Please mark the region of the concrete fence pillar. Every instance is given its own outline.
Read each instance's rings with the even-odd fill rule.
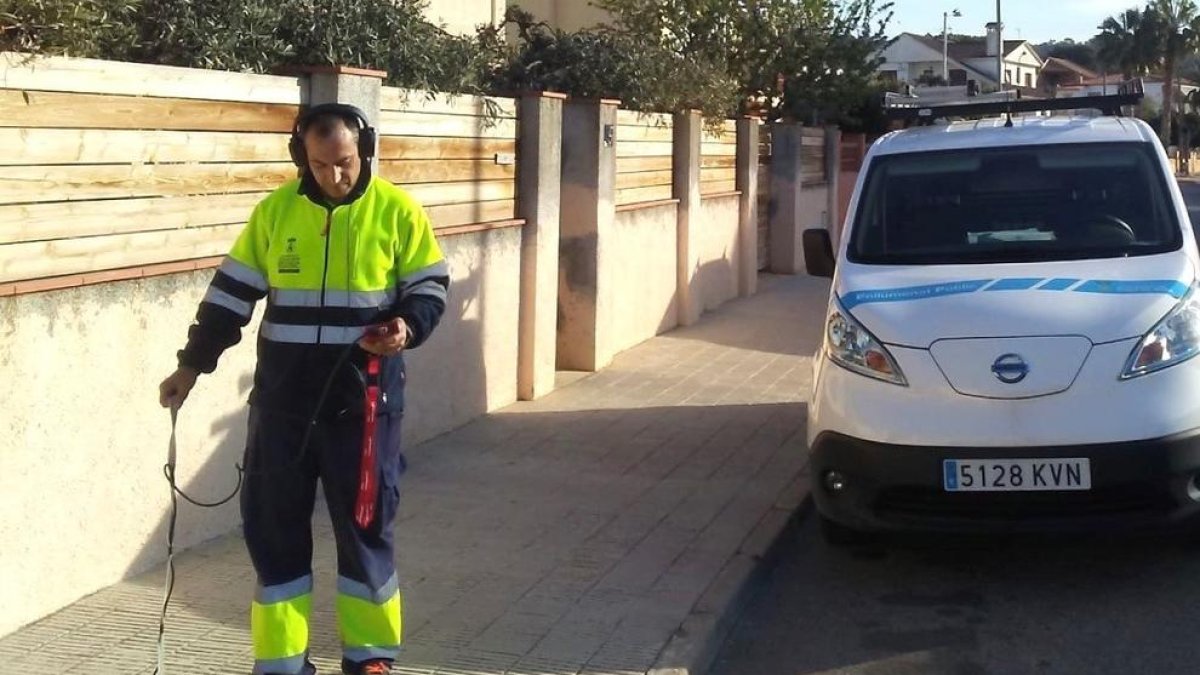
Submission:
[[[738,291],[740,298],[756,294],[758,263],[758,210],[760,122],[758,118],[747,117],[737,120],[736,186],[740,193],[737,260],[738,280]]]
[[[616,217],[615,202],[616,168],[616,120],[619,101],[597,101],[569,100],[563,109],[561,206],[560,213],[560,255],[557,344],[558,369],[594,372],[609,364],[613,355],[609,333],[617,328],[603,318],[610,316],[609,299],[603,294],[605,283],[602,274],[608,253],[603,241],[612,231]]]
[[[677,298],[678,318],[680,326],[689,326],[699,321],[703,308],[703,298],[697,285],[702,247],[700,171],[701,166],[702,118],[698,111],[690,111],[676,114],[674,120],[673,165],[673,195],[678,200],[677,221]]]
[[[565,96],[545,93],[524,95],[519,102],[518,189],[517,216],[525,221],[522,236],[518,352],[518,399],[533,400],[552,391],[555,384],[557,341],[557,327],[562,159],[563,107]]]
[[[768,270],[777,274],[797,274],[805,269],[801,245],[802,227],[800,222],[801,212],[803,127],[793,123],[774,123],[772,130],[772,154],[770,186],[773,207],[769,223],[770,237],[770,248],[768,258]]]
[[[814,154],[804,152],[805,145],[817,147],[826,145],[829,135],[795,124],[775,124],[773,128],[773,153],[771,167],[771,196],[773,207],[769,224],[770,234],[769,271],[779,274],[801,274],[807,272],[802,243],[803,232],[807,229],[828,227],[831,202],[827,199],[826,191],[829,184],[828,165],[816,166]],[[820,177],[820,181],[806,186],[804,180],[806,173],[811,176]]]
[[[835,255],[838,250],[844,233],[842,220],[838,216],[840,209],[841,159],[841,131],[835,126],[830,126],[826,128],[825,145],[825,173],[828,190],[826,209],[826,227],[830,230]]]

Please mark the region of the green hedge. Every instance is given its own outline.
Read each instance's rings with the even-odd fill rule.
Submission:
[[[865,99],[891,6],[872,0],[764,0],[771,13],[749,13],[739,0],[675,0],[651,7],[638,0],[598,0],[614,14],[613,26],[569,33],[546,26],[516,7],[510,7],[503,27],[483,27],[471,36],[453,35],[425,19],[425,0],[0,0],[0,50],[55,54],[245,72],[269,72],[284,65],[348,65],[387,71],[389,85],[447,93],[510,94],[526,90],[550,90],[581,97],[616,98],[629,109],[666,112],[697,108],[712,121],[763,107],[773,119],[794,119],[814,123],[843,120]],[[682,34],[687,41],[662,37]]]
[[[391,85],[450,92],[477,91],[486,60],[476,39],[452,35],[423,19],[424,3],[417,0],[167,0],[0,0],[0,49],[246,72],[269,72],[280,65],[351,65],[388,71]]]

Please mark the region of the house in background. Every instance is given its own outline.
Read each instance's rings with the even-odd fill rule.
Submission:
[[[1054,57],[1046,58],[1041,75],[1041,88],[1045,93],[1054,94],[1063,88],[1078,87],[1098,78],[1098,74],[1072,61]]]
[[[504,19],[508,0],[429,0],[426,10],[427,19],[434,23],[444,25],[449,32],[461,34],[473,34],[480,25],[496,25]]]
[[[997,90],[1002,77],[1005,85],[1032,90],[1038,88],[1044,62],[1030,43],[1023,40],[1004,40],[1004,73],[997,74],[997,56],[1001,47],[995,23],[989,25],[986,37],[959,39],[950,42],[947,52],[949,71],[948,83],[953,86],[962,86],[973,79],[982,91]],[[890,83],[917,85],[943,76],[943,44],[940,38],[904,33],[880,54],[885,61],[879,66],[880,77]]]
[[[1122,75],[1116,74],[1086,79],[1076,85],[1060,87],[1057,91],[1058,97],[1073,97],[1112,94],[1117,92],[1119,87],[1128,80]],[[1152,75],[1142,77],[1145,97],[1144,104],[1152,114],[1159,114],[1163,106],[1165,83],[1164,78]],[[1175,99],[1181,110],[1188,95],[1196,91],[1200,91],[1200,84],[1183,78],[1177,78],[1175,82]]]
[[[500,23],[504,18],[508,6],[518,6],[555,28],[567,31],[575,31],[596,26],[608,18],[608,12],[594,6],[587,0],[430,0],[426,12],[430,21],[445,25],[452,33],[471,34],[481,25]]]
[[[513,0],[512,3],[529,12],[539,19],[558,29],[571,32],[594,27],[608,20],[609,16],[608,12],[595,6],[588,0]]]

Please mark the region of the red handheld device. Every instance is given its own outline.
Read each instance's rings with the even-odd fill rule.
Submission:
[[[361,529],[368,529],[374,520],[378,491],[377,455],[375,442],[379,394],[380,356],[369,355],[367,362],[363,436],[360,463],[360,479],[355,511],[355,521]]]

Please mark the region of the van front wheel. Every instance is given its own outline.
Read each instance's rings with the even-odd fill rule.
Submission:
[[[849,527],[821,515],[820,520],[821,531],[824,539],[830,546],[845,547],[860,546],[873,543],[874,539],[871,533]]]

